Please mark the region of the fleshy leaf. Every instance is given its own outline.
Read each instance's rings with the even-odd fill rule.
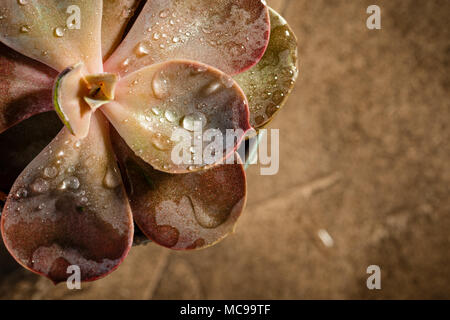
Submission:
[[[271,32],[269,45],[262,59],[256,66],[242,74],[236,76],[235,79],[246,94],[249,102],[250,114],[250,122],[253,127],[258,129],[263,127],[269,123],[284,104],[293,87],[298,74],[297,65],[297,40],[292,30],[284,19],[276,12],[270,8]]]
[[[133,15],[141,0],[103,0],[102,38],[102,46],[103,58],[105,59],[109,57],[120,43],[127,26],[133,16]]]
[[[173,173],[184,173],[204,169],[205,165],[211,166],[232,155],[247,131],[251,129],[248,120],[249,113],[245,96],[237,84],[228,76],[216,69],[197,62],[181,60],[174,60],[150,66],[128,75],[119,82],[116,89],[116,100],[102,107],[103,112],[135,153],[158,170]],[[201,137],[209,128],[222,135],[217,141],[223,148],[215,148],[218,152],[212,161],[203,161],[202,156],[210,143]],[[189,147],[195,147],[195,150],[184,152],[182,156],[190,157],[181,163],[173,161],[172,151],[179,146],[180,139],[173,135],[182,132],[189,140]],[[236,130],[236,139],[226,139],[227,130]]]
[[[80,267],[82,281],[90,281],[105,276],[116,268],[127,254],[132,244],[133,226],[131,212],[109,139],[108,124],[100,114],[96,113],[92,118],[90,133],[85,140],[77,140],[65,127],[60,133],[22,173],[14,184],[6,202],[1,221],[2,234],[6,247],[19,263],[36,273],[44,275],[56,283],[66,280],[73,272],[67,273],[67,268],[72,265]]]
[[[0,134],[19,122],[28,118],[32,115],[52,110],[52,92],[53,80],[57,74],[55,71],[38,62],[21,55],[4,45],[0,43]]]
[[[169,174],[155,170],[136,156],[116,132],[112,132],[112,141],[120,162],[122,171],[127,178],[129,186],[128,194],[133,213],[134,220],[147,237],[158,244],[172,249],[181,250],[201,249],[212,245],[223,239],[234,230],[236,223],[244,208],[246,200],[246,179],[242,164],[230,164],[220,165],[206,171],[175,175]]]
[[[64,124],[72,134],[81,139],[86,137],[89,131],[89,127],[92,111],[90,107],[84,98],[88,93],[83,73],[84,65],[80,63],[72,67],[67,68],[56,78],[53,91],[53,104],[58,115]]]
[[[59,71],[83,61],[90,73],[102,72],[101,35],[102,1],[82,0],[28,0],[24,1],[12,0],[3,0],[0,9],[0,41],[17,51],[31,58],[39,61]]]
[[[0,134],[0,150],[2,150],[2,155],[0,158],[0,191],[4,193],[8,194],[13,184],[18,176],[25,168],[55,137],[62,128],[62,123],[54,111],[35,115],[19,123]]]
[[[269,41],[270,26],[267,6],[260,0],[220,0],[213,3],[209,0],[192,0],[188,1],[170,0],[153,0],[147,2],[140,15],[125,39],[105,64],[105,70],[123,75],[132,72],[149,65],[173,59],[188,59],[202,62],[217,68],[228,74],[233,75],[245,71],[257,63],[263,55]]]

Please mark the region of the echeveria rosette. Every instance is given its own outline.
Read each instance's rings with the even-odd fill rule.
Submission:
[[[283,93],[280,106],[289,92],[297,74],[295,38],[283,19],[260,0],[219,0],[213,7],[208,0],[177,1],[148,0],[141,8],[139,16],[132,17],[141,0],[59,0],[9,0],[0,6],[0,92],[0,133],[28,117],[55,108],[65,126],[56,137],[21,173],[9,191],[2,215],[2,236],[9,251],[23,266],[56,282],[64,281],[69,275],[65,272],[70,264],[81,267],[83,281],[92,281],[112,272],[126,256],[133,242],[133,220],[148,238],[161,245],[176,250],[200,249],[214,244],[232,232],[246,202],[246,181],[244,169],[239,159],[233,165],[175,165],[169,160],[174,143],[170,138],[175,129],[185,128],[186,120],[201,115],[205,129],[218,129],[225,135],[226,129],[243,129],[233,148],[225,153],[224,158],[231,157],[251,126],[258,128],[255,115],[264,101],[254,99],[254,93],[270,90]],[[81,9],[82,29],[74,30],[66,28],[67,8],[75,4]],[[129,20],[135,23],[123,39]],[[266,113],[265,124],[274,114]],[[266,78],[283,79],[266,83]]]

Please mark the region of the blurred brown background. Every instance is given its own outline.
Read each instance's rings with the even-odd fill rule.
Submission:
[[[85,285],[81,291],[68,291],[64,284],[55,287],[48,281],[18,267],[0,245],[0,298],[55,299],[249,299],[450,298],[450,211],[449,190],[450,176],[449,119],[450,1],[420,0],[270,0],[269,4],[284,15],[295,31],[299,40],[300,78],[288,103],[270,127],[280,129],[281,154],[279,175],[261,177],[257,166],[248,171],[249,200],[247,208],[234,234],[215,247],[192,253],[177,253],[152,244],[134,248],[119,270],[102,280]],[[380,265],[382,272],[382,290],[369,291],[366,286],[366,268],[372,264]],[[366,29],[366,8],[373,3],[382,8],[382,31]],[[332,241],[324,243],[319,236],[319,231],[330,235]]]

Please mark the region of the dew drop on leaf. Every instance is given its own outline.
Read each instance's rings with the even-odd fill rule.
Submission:
[[[69,177],[65,179],[64,179],[60,187],[61,190],[67,189],[67,188],[75,190],[79,188],[80,184],[80,183],[77,177]]]
[[[169,110],[166,110],[165,113],[165,118],[170,122],[175,122],[177,119],[177,117],[175,113]]]
[[[168,150],[171,148],[171,144],[167,137],[163,136],[159,134],[160,135],[155,135],[152,140],[152,143],[155,148],[162,151]]]
[[[111,189],[113,189],[120,185],[121,181],[119,175],[115,169],[116,168],[112,168],[108,167],[108,169],[107,169],[103,180],[103,184],[106,188]]]
[[[136,53],[137,55],[143,57],[141,56],[145,56],[149,54],[149,50],[147,48],[145,43],[141,43],[137,46],[136,51]]]
[[[58,169],[52,166],[53,167],[48,167],[44,169],[44,176],[51,179],[56,177],[58,173]]]
[[[156,107],[154,107],[153,109],[152,107],[152,112],[156,115],[160,115],[161,111]]]
[[[165,79],[162,73],[156,73],[154,77],[152,82],[152,86],[153,92],[156,98],[161,99],[165,98],[169,94],[168,81],[169,80]]]
[[[31,188],[34,192],[39,193],[43,193],[49,190],[49,182],[41,178],[37,178],[33,183],[31,186]]]
[[[21,33],[29,33],[31,29],[30,28],[29,26],[25,25],[21,27],[20,30]]]
[[[28,194],[28,191],[24,188],[19,188],[16,193],[15,195],[18,199],[22,198],[26,198]]]
[[[195,112],[189,115],[188,115],[183,118],[182,123],[183,128],[189,131],[194,131],[196,122],[202,123],[201,124],[202,128],[206,126],[207,121],[206,117],[203,113],[199,112]]]
[[[59,38],[64,36],[64,29],[62,27],[58,27],[54,29],[54,36]]]
[[[210,83],[204,88],[203,93],[206,97],[213,94],[218,91],[221,87],[221,83],[217,81],[213,81]]]

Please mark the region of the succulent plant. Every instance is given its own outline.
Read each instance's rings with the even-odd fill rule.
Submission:
[[[137,0],[4,0],[0,6],[0,134],[0,145],[5,152],[1,165],[0,186],[4,203],[1,222],[3,240],[10,253],[24,267],[57,283],[66,280],[68,265],[80,266],[83,281],[90,281],[103,277],[117,268],[133,245],[134,221],[141,232],[155,243],[176,250],[201,249],[216,243],[232,231],[246,203],[246,179],[243,165],[238,159],[232,164],[221,164],[220,159],[207,165],[195,163],[174,164],[170,157],[175,145],[170,135],[177,129],[183,129],[193,136],[193,123],[200,122],[204,129],[216,129],[223,133],[228,129],[242,129],[223,157],[232,157],[249,130],[262,128],[270,122],[286,100],[297,76],[297,46],[295,37],[284,19],[261,0],[218,0],[212,5],[210,0],[155,0],[144,2]],[[55,110],[65,126],[61,129],[54,121],[39,114]],[[45,137],[58,130],[56,137],[41,151]],[[36,120],[32,126],[23,125],[28,118]],[[72,13],[78,14],[79,21],[70,21]],[[38,155],[28,164],[28,154]],[[25,144],[28,150],[16,151]]]

